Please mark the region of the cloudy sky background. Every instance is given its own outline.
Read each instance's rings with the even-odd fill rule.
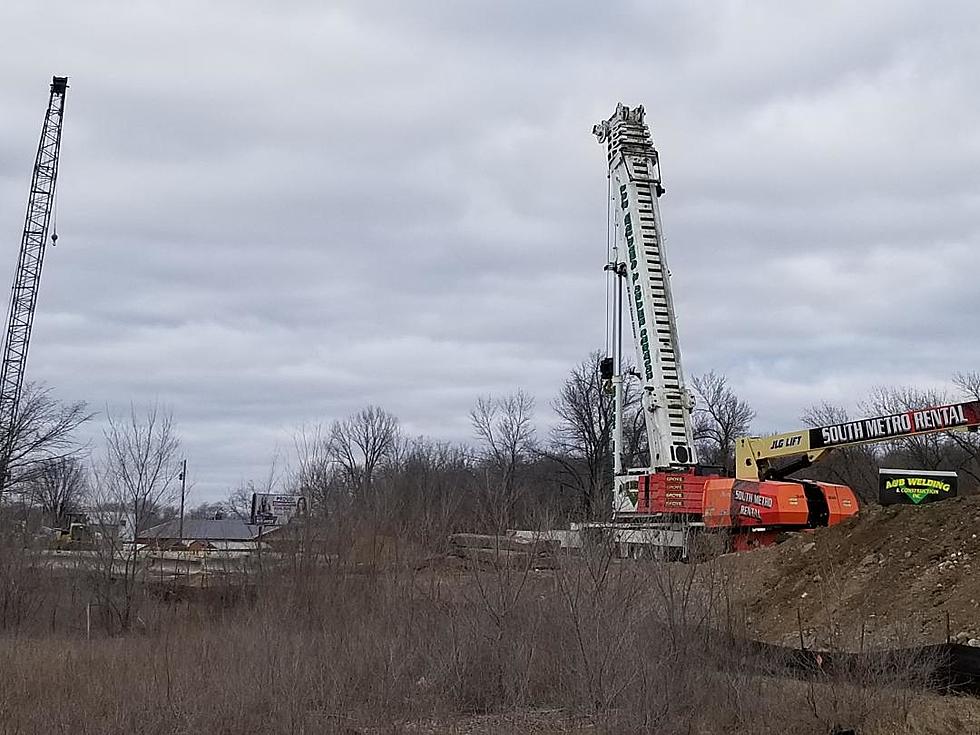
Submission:
[[[460,2],[37,2],[10,0],[0,5],[0,258],[0,283],[11,280],[40,124],[51,74],[70,75],[59,189],[59,246],[47,254],[28,375],[102,412],[157,400],[174,409],[199,500],[217,499],[244,479],[262,477],[277,450],[288,455],[297,426],[332,420],[371,402],[398,414],[406,431],[454,441],[470,439],[467,413],[477,395],[525,389],[537,397],[542,432],[550,421],[549,404],[565,374],[604,338],[605,158],[589,129],[620,102],[645,105],[662,158],[667,195],[662,201],[686,371],[720,370],[759,413],[756,430],[791,430],[805,407],[823,400],[850,406],[878,384],[944,385],[954,371],[980,368],[977,248],[980,231],[980,6],[899,2]]]

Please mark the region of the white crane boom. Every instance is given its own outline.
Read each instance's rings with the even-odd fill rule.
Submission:
[[[658,153],[653,144],[642,106],[631,109],[619,103],[613,116],[595,126],[593,131],[600,143],[607,144],[610,200],[610,211],[615,213],[615,244],[613,261],[607,269],[613,272],[621,289],[625,279],[638,369],[642,383],[642,401],[650,454],[650,472],[684,469],[696,464],[691,415],[693,400],[684,383],[658,198],[665,192],[661,182]],[[614,381],[617,391],[622,392],[621,365],[618,359]],[[630,512],[620,495],[617,491],[616,512]],[[617,471],[621,468],[619,445],[616,449]],[[622,425],[621,416],[616,416],[617,436]]]

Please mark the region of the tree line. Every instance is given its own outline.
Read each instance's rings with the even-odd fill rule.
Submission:
[[[421,540],[444,537],[450,530],[489,530],[534,523],[546,515],[552,522],[603,518],[610,506],[614,399],[604,389],[599,374],[600,353],[595,351],[570,371],[550,405],[555,419],[547,432],[538,429],[535,399],[524,391],[478,397],[469,414],[473,440],[459,444],[405,435],[397,416],[372,404],[343,418],[296,431],[288,466],[273,466],[265,478],[250,480],[230,490],[225,500],[190,506],[187,517],[248,517],[253,492],[297,493],[307,496],[311,514],[322,519],[355,519],[395,533],[410,532]],[[134,407],[124,416],[109,416],[98,453],[74,440],[77,428],[94,417],[81,402],[61,404],[45,388],[29,386],[17,422],[5,510],[8,516],[63,529],[83,508],[115,513],[140,531],[175,516],[181,459],[180,444],[173,415],[159,406]],[[956,470],[967,493],[980,486],[980,444],[977,433],[938,433],[835,451],[802,475],[852,486],[864,502],[874,502],[879,467]],[[724,375],[711,371],[693,377],[689,383],[695,396],[694,435],[701,463],[729,476],[733,471],[736,438],[752,433],[756,411],[736,393]],[[805,426],[832,425],[865,415],[883,415],[969,398],[980,400],[980,372],[953,375],[950,391],[887,387],[877,388],[853,409],[821,402],[804,410],[800,419]],[[646,467],[648,452],[637,379],[626,380],[624,428],[624,466]]]

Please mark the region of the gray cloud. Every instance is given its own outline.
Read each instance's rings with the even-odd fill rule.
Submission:
[[[371,401],[399,414],[407,430],[447,439],[468,439],[467,411],[477,394],[523,387],[538,396],[542,425],[549,423],[548,404],[569,368],[604,340],[605,156],[588,131],[620,102],[646,105],[662,155],[668,193],[663,203],[686,370],[721,369],[759,410],[759,429],[791,429],[804,406],[824,399],[851,404],[876,383],[941,384],[953,371],[977,366],[975,260],[980,202],[979,65],[973,37],[980,11],[966,2],[937,13],[917,3],[616,3],[602,9],[588,3],[342,2],[117,4],[57,2],[44,7],[18,0],[0,7],[4,77],[0,141],[0,230],[9,244],[0,279],[10,277],[47,82],[53,73],[71,75],[59,201],[60,246],[49,253],[31,356],[30,375],[102,410],[156,399],[173,407],[201,497],[216,497],[245,477],[259,477],[299,424],[330,420]]]

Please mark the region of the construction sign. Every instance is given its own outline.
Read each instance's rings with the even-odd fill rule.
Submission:
[[[958,478],[956,472],[889,469],[879,469],[879,501],[881,505],[902,504],[921,504],[935,502],[956,496]]]

